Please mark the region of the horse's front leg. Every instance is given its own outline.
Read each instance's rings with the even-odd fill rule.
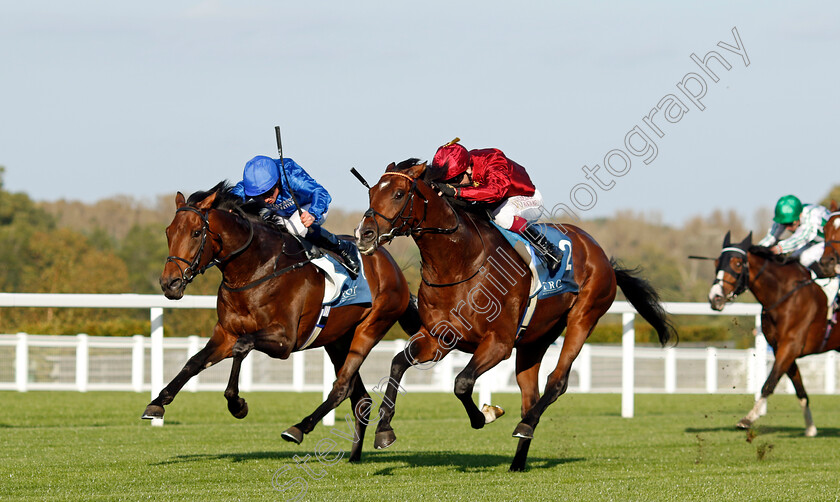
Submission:
[[[390,372],[384,397],[380,406],[379,417],[374,444],[375,449],[385,449],[396,441],[396,436],[391,426],[391,422],[395,413],[395,404],[398,392],[402,389],[400,383],[406,370],[415,364],[421,369],[429,369],[423,363],[428,363],[432,365],[440,360],[451,351],[454,346],[449,346],[441,343],[435,338],[423,327],[419,332],[412,336],[402,351],[395,355],[392,361]]]
[[[248,413],[248,407],[246,401],[239,396],[239,376],[241,368],[241,363],[254,347],[254,339],[253,335],[249,334],[240,336],[236,341],[232,349],[233,361],[229,381],[223,396],[227,399],[229,412],[237,419],[243,419]]]
[[[190,358],[178,374],[159,394],[146,408],[141,418],[146,419],[163,418],[165,412],[164,407],[172,402],[177,394],[190,379],[203,370],[226,358],[231,356],[235,338],[217,324],[214,329],[214,333],[204,348]]]
[[[458,374],[455,380],[454,393],[463,404],[470,420],[471,426],[475,429],[479,429],[497,417],[489,417],[477,407],[472,398],[473,391],[477,378],[509,356],[512,350],[512,344],[506,343],[495,333],[489,333],[477,347],[471,359],[464,369]],[[502,413],[501,408],[493,407],[501,411],[498,415]]]
[[[788,372],[795,360],[797,352],[788,345],[787,346],[779,347],[774,364],[761,390],[760,396],[756,401],[751,411],[737,423],[736,427],[740,429],[749,429],[755,421],[759,418],[761,411],[764,407],[768,398],[774,391],[782,375]]]

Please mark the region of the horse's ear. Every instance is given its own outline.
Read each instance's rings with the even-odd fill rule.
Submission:
[[[728,231],[726,235],[725,236],[723,243],[723,248],[730,247],[731,241],[731,231]]]
[[[752,245],[752,232],[750,232],[747,237],[743,240],[740,247],[746,250],[750,248]]]
[[[412,178],[417,179],[421,178],[425,172],[427,167],[427,163],[423,161],[423,163],[413,166],[404,173]]]
[[[832,200],[831,199],[830,206],[830,212],[836,212],[838,209],[838,205],[836,201]]]
[[[391,162],[386,168],[386,172],[392,172],[395,170],[396,166],[397,165],[393,162]]]
[[[201,201],[196,204],[195,208],[202,210],[206,210],[211,209],[216,197],[218,192],[213,192],[207,197]]]
[[[179,209],[187,204],[186,203],[185,197],[180,191],[176,193],[175,200],[176,209]]]

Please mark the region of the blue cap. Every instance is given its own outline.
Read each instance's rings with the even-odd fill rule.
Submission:
[[[245,194],[250,197],[257,196],[266,193],[276,185],[279,179],[279,171],[275,160],[269,157],[263,156],[257,156],[246,163],[243,175],[243,185]]]

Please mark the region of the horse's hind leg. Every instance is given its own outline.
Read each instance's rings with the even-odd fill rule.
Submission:
[[[146,408],[142,416],[143,419],[162,418],[165,412],[164,407],[172,402],[177,394],[190,379],[203,370],[230,356],[235,338],[227,333],[217,324],[214,329],[213,335],[204,348],[190,358],[178,374],[159,394]]]
[[[787,373],[794,386],[796,394],[802,408],[806,428],[805,429],[805,437],[815,437],[818,431],[813,421],[809,405],[809,398],[805,390],[798,367],[798,366],[794,360],[787,372]]]
[[[539,398],[539,390],[538,383],[540,363],[549,345],[543,347],[534,347],[530,346],[518,347],[516,353],[516,379],[521,391],[522,404],[521,409],[521,417],[525,417],[526,413],[535,405]],[[529,449],[532,438],[519,438],[514,458],[509,471],[524,471]]]
[[[756,401],[752,409],[735,426],[740,429],[749,429],[752,425],[759,417],[768,397],[773,393],[782,375],[789,371],[795,360],[797,354],[786,345],[778,348],[774,364],[762,388],[760,396]]]
[[[243,419],[248,413],[248,407],[246,401],[239,396],[239,376],[242,362],[254,347],[254,339],[252,335],[243,335],[238,338],[233,348],[233,361],[230,375],[228,385],[224,393],[224,395],[228,402],[228,409],[233,416],[238,419]]]

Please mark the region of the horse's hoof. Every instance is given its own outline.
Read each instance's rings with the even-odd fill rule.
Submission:
[[[742,418],[736,425],[736,428],[744,430],[750,429],[753,423],[746,418]]]
[[[512,472],[524,472],[525,470],[525,465],[518,465],[512,464],[510,467],[509,471]]]
[[[149,404],[141,417],[143,419],[158,419],[163,418],[164,414],[164,409],[162,406],[158,405]]]
[[[816,437],[817,435],[817,429],[814,425],[807,427],[805,431],[805,436],[808,437]]]
[[[229,402],[228,407],[230,412],[234,417],[238,419],[242,419],[246,417],[249,411],[247,403],[244,399],[240,398],[235,402]]]
[[[487,424],[491,423],[497,419],[505,414],[504,409],[498,406],[485,404],[481,407],[481,411],[485,418],[485,423]]]
[[[393,430],[378,431],[375,436],[374,448],[378,450],[384,449],[388,447],[396,441],[396,436]]]
[[[533,439],[534,428],[526,424],[520,422],[515,429],[512,436],[516,438],[527,439]]]
[[[293,426],[281,433],[281,438],[286,441],[291,442],[297,444],[301,444],[304,435],[302,431],[295,426]]]

